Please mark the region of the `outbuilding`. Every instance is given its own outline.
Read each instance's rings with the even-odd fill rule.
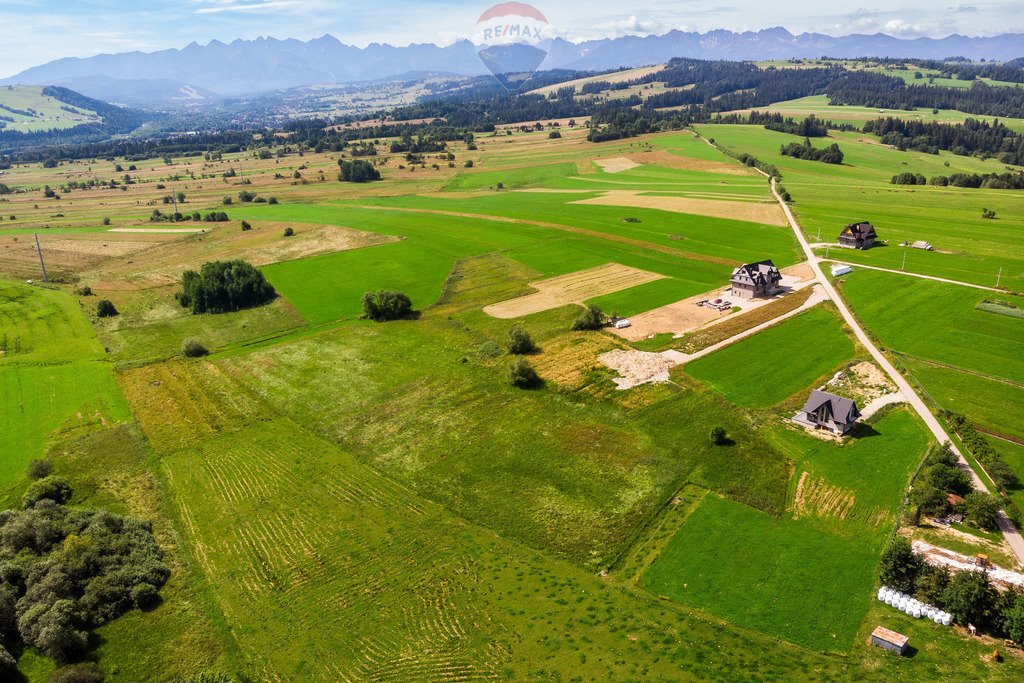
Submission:
[[[926,241],[916,241],[910,244],[911,248],[930,251],[934,249],[933,245]]]
[[[898,654],[904,656],[908,648],[908,637],[878,625],[871,634],[871,643],[874,645]]]

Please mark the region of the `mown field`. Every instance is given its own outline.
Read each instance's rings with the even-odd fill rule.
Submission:
[[[751,407],[769,407],[831,374],[854,354],[854,344],[842,330],[834,312],[818,307],[686,365],[686,373],[711,385],[734,404]]]
[[[109,680],[174,680],[175,675],[226,672],[245,680],[884,680],[954,674],[1013,680],[1011,669],[980,659],[986,646],[913,624],[907,630],[926,647],[910,661],[881,657],[866,642],[877,563],[910,473],[929,443],[922,425],[903,408],[886,413],[844,445],[815,440],[787,426],[779,404],[805,390],[852,355],[854,347],[831,312],[821,307],[709,358],[706,378],[675,371],[671,383],[618,392],[596,356],[628,345],[605,332],[571,332],[577,306],[559,306],[515,321],[489,317],[482,307],[531,293],[532,281],[613,263],[657,273],[664,279],[592,299],[626,316],[723,286],[736,263],[767,258],[788,266],[800,258],[788,227],[744,218],[771,206],[765,182],[688,132],[591,146],[582,130],[564,130],[561,140],[539,133],[478,137],[475,153],[453,142],[454,164],[398,169],[397,158],[379,159],[384,181],[360,187],[336,183],[337,152],[257,160],[250,155],[136,162],[138,181],[122,189],[73,190],[58,201],[42,201],[41,186],[115,174],[113,162],[15,167],[4,180],[18,190],[2,208],[0,274],[37,278],[20,236],[40,231],[62,279],[56,290],[10,283],[0,287],[0,331],[15,349],[0,358],[0,400],[19,409],[0,418],[0,436],[19,446],[18,457],[0,465],[0,493],[8,505],[19,504],[28,461],[47,453],[76,489],[75,502],[149,518],[173,570],[157,610],[131,613],[100,629],[85,657],[97,661]],[[238,256],[258,265],[282,295],[266,307],[222,315],[191,315],[173,300],[181,272],[211,259]],[[232,219],[195,234],[98,232],[106,215],[114,228],[145,229],[169,182],[182,187],[190,210],[226,210]],[[535,391],[510,387],[504,345],[512,322],[522,322],[540,348],[527,358],[544,381]],[[404,290],[420,312],[418,318],[379,325],[359,318],[362,293],[384,287]],[[667,201],[675,209],[577,203],[615,190]],[[46,681],[55,664],[30,650],[20,655],[19,670],[29,681]],[[179,357],[184,338],[196,337],[214,352],[203,360]],[[641,165],[617,174],[601,170],[595,161],[624,157]],[[93,319],[98,298],[110,298],[122,313],[112,319]],[[279,204],[239,202],[240,183]],[[787,363],[789,346],[811,343],[800,363]],[[713,446],[708,435],[714,426],[725,427],[731,442]],[[687,498],[686,513],[666,523],[678,495]],[[752,211],[722,217],[724,202]],[[72,295],[86,283],[97,296]]]

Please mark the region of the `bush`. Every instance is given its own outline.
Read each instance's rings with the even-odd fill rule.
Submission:
[[[561,133],[559,131],[555,130],[556,131],[552,131],[548,134],[549,139],[557,139],[562,137]]]
[[[97,665],[91,662],[75,664],[63,667],[55,671],[48,679],[49,683],[101,683],[104,679],[104,675]]]
[[[77,289],[77,293],[81,296],[92,296],[92,291],[90,285],[84,285]]]
[[[51,474],[53,468],[52,461],[46,458],[35,459],[30,462],[28,468],[28,475],[31,479],[36,480],[43,479]]]
[[[710,433],[710,439],[713,444],[719,446],[724,445],[728,442],[726,430],[720,426],[715,426]]]
[[[910,542],[904,537],[895,537],[883,553],[880,570],[880,576],[882,584],[899,591],[906,593],[913,593],[916,579],[922,564],[921,560],[913,554]]]
[[[22,498],[22,503],[24,508],[32,507],[41,500],[49,500],[59,504],[63,504],[70,500],[73,492],[69,483],[62,477],[49,475],[33,482],[28,488]]]
[[[241,230],[244,231],[249,231],[253,228],[252,227],[250,223],[244,220],[241,223]]]
[[[521,325],[514,325],[510,330],[507,342],[507,347],[510,354],[517,355],[523,355],[533,353],[538,349],[529,334]]]
[[[102,225],[105,226],[110,226],[111,224],[111,219],[108,217],[104,217],[102,220]]]
[[[382,290],[375,292],[368,292],[363,295],[362,304],[365,317],[378,322],[382,322],[412,317],[413,312],[411,299],[402,292],[386,290]]]
[[[0,673],[11,671],[15,668],[17,662],[14,658],[3,645],[0,645]]]
[[[535,388],[541,384],[541,379],[532,366],[524,358],[518,358],[511,366],[509,370],[509,379],[511,384],[517,388],[526,389]]]
[[[478,353],[485,358],[495,358],[503,354],[501,347],[495,342],[491,341],[487,341],[480,346]]]
[[[97,304],[97,316],[103,318],[117,316],[119,313],[115,306],[110,300],[105,299],[99,301]]]
[[[182,354],[186,357],[193,358],[202,357],[208,355],[209,351],[198,339],[192,338],[188,338],[183,341],[182,346]]]
[[[464,167],[467,168],[472,168],[474,167],[474,163],[472,159],[470,159],[465,162]]]
[[[155,608],[159,604],[160,600],[159,594],[156,588],[152,585],[148,583],[139,583],[132,588],[131,593],[131,598],[134,605],[139,609],[145,611]]]
[[[586,330],[600,330],[604,325],[604,315],[600,308],[590,303],[573,323],[571,329],[575,331]]]
[[[182,281],[183,289],[175,295],[181,306],[191,309],[194,314],[207,313],[221,313],[240,310],[264,304],[276,298],[276,292],[261,272],[249,263],[243,260],[206,262],[198,272],[191,270],[185,271]]]
[[[268,201],[269,206],[270,205],[276,205],[279,203],[277,198],[275,197],[270,197]]]
[[[295,232],[292,227],[288,227],[284,230],[283,235],[285,237],[295,236]]]
[[[257,196],[254,192],[247,190],[243,190],[238,193],[238,197],[241,202],[246,203],[252,202]]]

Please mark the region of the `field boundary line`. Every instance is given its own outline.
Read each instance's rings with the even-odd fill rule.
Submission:
[[[883,272],[930,280],[948,284],[956,285],[990,291],[998,293],[1006,293],[1012,291],[1008,289],[992,287],[956,280],[914,272],[904,271],[874,266],[853,262],[849,262],[831,258],[823,258],[822,261]]]
[[[957,372],[1008,385],[1015,388],[1024,389],[1024,384],[1013,380],[953,365],[900,352],[889,350],[895,355],[935,367]]]
[[[407,207],[357,206],[361,209],[396,211],[451,216],[516,224],[532,225],[595,238],[639,247],[682,258],[725,266],[734,267],[741,265],[740,261],[685,251],[653,243],[568,225],[508,217],[433,209],[419,209]]]

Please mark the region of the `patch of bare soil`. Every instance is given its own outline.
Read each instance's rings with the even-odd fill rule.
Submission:
[[[633,161],[626,157],[613,157],[615,158],[598,159],[593,161],[607,173],[616,173],[629,170],[638,167],[640,164]]]
[[[546,380],[568,389],[578,389],[586,383],[587,377],[593,370],[601,368],[598,356],[611,350],[624,348],[624,344],[606,335],[583,333],[570,333],[545,342],[539,355],[531,357],[531,362],[539,374]]]
[[[619,291],[649,282],[664,278],[664,275],[612,263],[606,265],[530,283],[538,291],[532,294],[483,307],[484,312],[496,318],[507,319],[516,318],[574,303],[579,303],[594,297]]]
[[[928,563],[935,566],[943,566],[956,571],[978,571],[979,569],[975,563],[975,558],[927,543],[921,540],[913,540],[912,545],[914,553],[922,557]],[[989,578],[997,587],[1008,588],[1012,586],[1018,588],[1024,588],[1024,574],[1003,568],[993,564],[987,572]],[[972,537],[972,541],[978,541]]]
[[[678,364],[663,354],[628,349],[630,350],[614,350],[600,355],[597,359],[607,367],[619,373],[620,377],[612,379],[619,390],[625,390],[643,384],[654,382],[667,382],[670,378],[670,371]]]
[[[668,168],[699,171],[730,175],[757,175],[754,171],[743,165],[713,160],[698,159],[677,155],[665,150],[657,150],[628,155],[628,159],[638,164],[653,164]]]
[[[787,227],[788,222],[780,206],[775,202],[758,203],[741,201],[711,200],[677,196],[657,196],[631,190],[613,190],[604,192],[601,196],[571,202],[577,204],[616,206],[657,209],[681,213],[714,217]]]
[[[722,292],[698,295],[630,317],[631,326],[623,329],[612,329],[611,332],[629,341],[638,341],[659,333],[672,332],[678,335],[694,330],[714,320],[729,315],[729,311],[717,311],[713,309],[696,305],[699,301],[722,295]]]

